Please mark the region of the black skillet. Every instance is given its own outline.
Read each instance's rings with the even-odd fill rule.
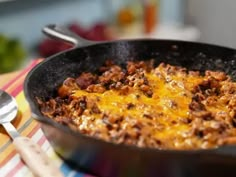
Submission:
[[[66,30],[53,25],[49,25],[43,29],[44,33],[52,37],[74,44],[74,48],[60,53],[46,59],[30,71],[26,78],[24,86],[24,91],[26,98],[30,105],[33,117],[41,123],[43,131],[51,144],[57,153],[70,164],[75,165],[90,173],[103,177],[214,177],[236,177],[236,147],[232,146],[226,146],[211,150],[195,150],[189,151],[161,150],[114,144],[83,135],[53,121],[45,117],[41,114],[35,98],[38,97],[45,99],[55,96],[56,90],[65,78],[78,76],[81,72],[86,71],[95,72],[97,68],[103,64],[105,60],[112,59],[115,63],[123,65],[129,60],[143,60],[154,59],[156,64],[163,62],[186,67],[190,69],[203,71],[207,69],[225,71],[236,80],[236,50],[224,47],[200,43],[168,40],[153,40],[149,39],[133,40],[123,40],[99,43],[92,42],[82,39]]]

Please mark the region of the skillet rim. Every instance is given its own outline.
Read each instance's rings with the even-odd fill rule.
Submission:
[[[98,143],[111,146],[111,148],[126,148],[136,151],[152,153],[157,153],[179,155],[207,154],[220,155],[232,155],[236,153],[231,154],[225,153],[225,149],[227,152],[227,148],[235,148],[235,152],[236,150],[236,145],[230,145],[220,146],[216,148],[206,149],[179,150],[175,149],[162,149],[146,147],[140,147],[133,145],[122,144],[118,144],[100,139],[74,131],[67,126],[60,124],[41,114],[34,101],[29,97],[30,88],[28,88],[28,84],[31,77],[35,72],[39,68],[43,65],[47,64],[48,61],[55,59],[59,56],[81,48],[89,48],[90,46],[103,45],[107,45],[115,43],[123,42],[127,43],[140,42],[150,42],[148,41],[157,42],[164,42],[177,43],[177,45],[182,43],[202,46],[207,47],[211,47],[220,48],[225,50],[229,50],[236,53],[236,49],[229,47],[215,44],[200,42],[180,40],[164,39],[142,38],[138,39],[122,39],[95,43],[89,44],[85,46],[76,46],[61,52],[55,54],[51,56],[46,58],[31,69],[27,74],[24,81],[23,88],[24,94],[27,101],[30,107],[32,118],[42,123],[49,125],[73,136],[84,138],[90,141],[93,141],[98,144]]]

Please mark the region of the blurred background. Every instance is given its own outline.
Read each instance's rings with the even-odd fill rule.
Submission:
[[[236,36],[234,33],[236,30],[236,21],[233,19],[236,14],[235,8],[236,0],[229,0],[225,1],[219,0],[56,0],[58,1],[44,0],[35,1],[31,0],[17,0],[13,1],[7,0],[0,0],[0,73],[5,73],[22,68],[29,62],[34,59],[42,57],[47,57],[56,53],[67,49],[71,47],[70,45],[53,40],[46,37],[42,34],[41,29],[46,25],[52,23],[68,27],[72,31],[85,38],[96,41],[122,39],[137,38],[176,39],[191,41],[197,41],[221,45],[236,48]]]

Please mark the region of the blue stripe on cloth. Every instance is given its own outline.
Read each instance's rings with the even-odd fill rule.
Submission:
[[[75,173],[75,170],[74,170],[65,163],[63,163],[60,168],[60,169],[64,175],[64,176],[69,177],[73,177],[71,176],[76,177],[84,177],[85,175],[86,174],[76,171]]]

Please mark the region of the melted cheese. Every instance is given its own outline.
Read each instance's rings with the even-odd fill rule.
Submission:
[[[77,90],[72,96],[76,98],[82,96],[86,96],[88,100],[96,100],[98,97],[100,101],[97,104],[102,113],[106,112],[110,114],[119,115],[123,116],[130,121],[135,120],[140,120],[146,127],[151,133],[153,137],[167,143],[169,147],[178,148],[178,144],[183,143],[184,134],[189,132],[190,127],[182,122],[181,123],[181,119],[187,119],[189,112],[189,105],[191,101],[192,96],[191,91],[194,87],[202,81],[202,76],[182,75],[170,75],[166,76],[166,73],[161,68],[157,68],[161,75],[155,75],[155,70],[149,73],[145,73],[153,92],[153,94],[151,98],[148,97],[136,87],[132,87],[128,94],[123,95],[117,90],[107,90],[103,93],[89,93],[84,90]],[[99,127],[101,128],[103,125],[102,121],[97,121],[97,123],[93,125],[90,125],[90,128],[95,129]],[[135,105],[135,107],[127,110],[127,106],[130,102]],[[152,121],[144,116],[146,114],[152,116]],[[91,115],[97,119],[101,119],[101,115]],[[152,122],[152,127],[149,126],[148,122]],[[164,128],[157,128],[161,125]],[[168,82],[166,81],[166,77],[168,77]],[[124,129],[125,125],[122,125]],[[136,97],[139,95],[139,98]]]

